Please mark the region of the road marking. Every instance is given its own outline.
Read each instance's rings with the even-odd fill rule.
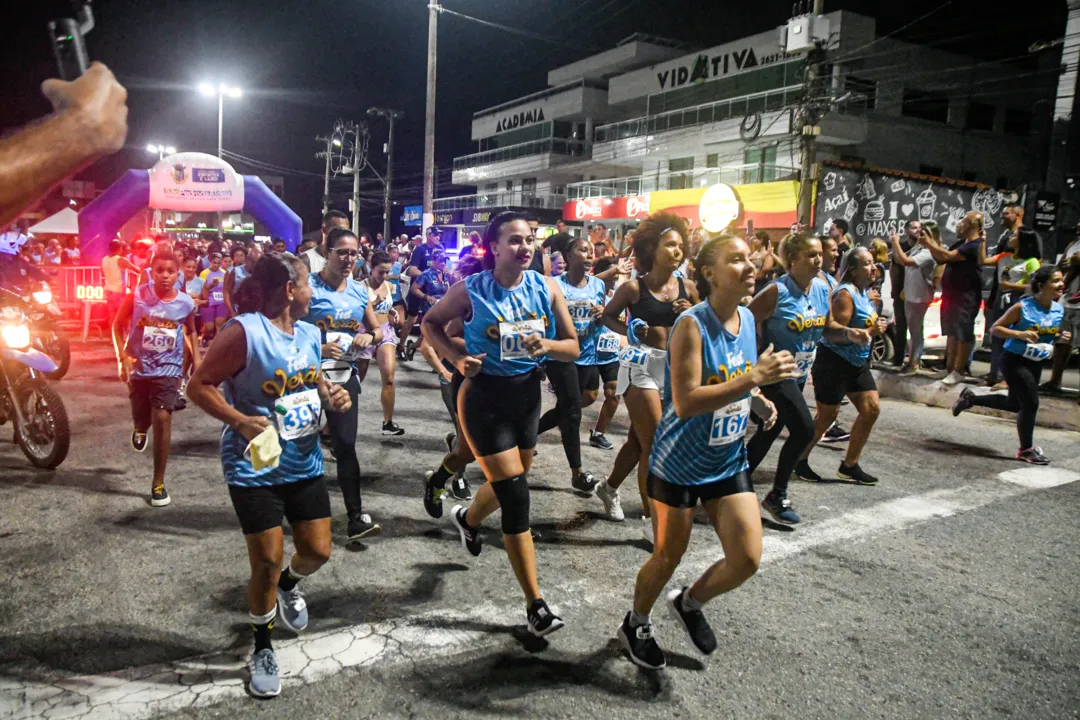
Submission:
[[[147,717],[184,708],[206,706],[245,695],[246,657],[231,653],[219,653],[176,662],[121,670],[101,675],[59,678],[54,683],[0,676],[0,717],[95,720]],[[349,668],[406,662],[476,650],[503,641],[484,630],[445,629],[448,623],[503,626],[520,617],[520,606],[502,607],[485,602],[462,613],[447,608],[374,625],[360,625],[276,641],[275,646],[286,687],[317,682]],[[801,527],[797,532],[782,535],[770,533],[764,537],[763,567],[823,545],[863,539],[981,508],[994,502],[1031,491],[1055,487],[1080,480],[1080,473],[1058,468],[1028,467],[1000,473],[997,479],[895,499]],[[694,577],[722,556],[718,546],[710,544],[688,553],[679,571],[679,576]],[[575,600],[563,603],[562,612],[573,611]],[[1061,463],[1076,466],[1076,461]]]

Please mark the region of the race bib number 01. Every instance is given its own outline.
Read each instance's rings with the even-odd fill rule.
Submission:
[[[749,397],[731,404],[714,412],[709,441],[709,446],[725,446],[741,440],[746,433],[751,406]]]
[[[151,326],[147,326],[143,327],[142,349],[151,352],[165,352],[173,350],[176,347],[178,338],[178,328],[166,328]]]
[[[320,399],[316,388],[284,396],[278,400],[276,405],[278,430],[281,438],[287,440],[293,440],[317,433],[321,407]]]
[[[1049,359],[1053,352],[1053,345],[1050,343],[1038,343],[1032,344],[1030,343],[1026,345],[1023,356],[1028,359],[1038,361],[1043,361]]]
[[[628,346],[619,353],[619,361],[621,365],[630,368],[637,367],[642,368],[646,367],[650,358],[651,354],[649,350],[633,346]]]
[[[347,333],[339,332],[327,332],[327,342],[336,345],[342,349],[343,355],[341,359],[350,362],[356,360],[362,352],[353,345],[354,336]]]
[[[796,377],[805,377],[810,371],[815,359],[816,351],[812,350],[807,352],[796,352],[795,359],[797,367],[796,372]]]
[[[528,353],[523,344],[523,338],[529,335],[537,334],[543,337],[544,333],[544,324],[542,319],[535,319],[517,322],[499,322],[500,346],[500,359],[505,360],[528,357]]]
[[[597,352],[603,354],[617,354],[621,348],[620,336],[615,333],[607,332],[600,335],[597,342]]]

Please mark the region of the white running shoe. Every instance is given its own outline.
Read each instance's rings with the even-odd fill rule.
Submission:
[[[942,385],[950,386],[955,385],[963,381],[964,377],[958,371],[954,371],[945,377],[940,381]]]
[[[651,545],[655,545],[654,539],[653,528],[651,518],[642,516],[642,533],[645,540]]]
[[[621,502],[618,488],[611,488],[605,481],[596,487],[595,494],[603,502],[605,513],[609,519],[615,522],[624,522],[625,516],[621,506]]]

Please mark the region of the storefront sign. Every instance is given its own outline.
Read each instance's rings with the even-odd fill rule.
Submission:
[[[485,225],[489,222],[494,210],[472,210],[465,212],[464,225]]]
[[[415,206],[405,206],[403,210],[403,214],[401,218],[402,223],[407,226],[419,226],[422,218],[422,206],[419,205]]]
[[[496,129],[496,133],[500,133],[541,122],[545,121],[544,110],[542,106],[526,110],[515,112],[503,117],[497,122]]]
[[[699,205],[699,217],[701,224],[707,231],[715,233],[722,232],[738,217],[740,208],[739,202],[732,188],[725,184],[716,184],[706,188]]]
[[[1042,191],[1037,193],[1035,211],[1033,221],[1033,227],[1037,232],[1052,233],[1056,227],[1060,205],[1060,194],[1051,192]]]
[[[477,140],[574,116],[579,116],[594,105],[605,106],[607,101],[598,104],[596,95],[604,92],[578,84],[562,90],[555,88],[533,96],[523,98],[518,102],[478,112],[472,118],[471,139]]]

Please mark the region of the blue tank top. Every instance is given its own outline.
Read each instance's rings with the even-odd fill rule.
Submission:
[[[434,268],[429,268],[419,275],[414,283],[422,290],[424,294],[432,297],[436,302],[440,299],[448,292],[450,285],[450,279],[449,274],[444,272],[441,276]],[[420,313],[426,313],[433,306],[422,299],[420,305]]]
[[[839,284],[833,294],[833,298],[841,292],[846,292],[851,296],[854,307],[853,313],[848,323],[848,328],[871,330],[878,321],[878,314],[868,296],[866,291],[860,291],[853,285],[849,283]],[[870,355],[870,344],[862,345],[850,342],[832,342],[823,339],[822,344],[838,354],[851,364],[857,367],[866,366]]]
[[[224,284],[225,272],[219,269],[218,271],[210,271],[204,280],[204,287],[209,288],[207,291],[209,307],[215,307],[224,305]],[[214,287],[210,288],[211,282],[217,279],[217,283]]]
[[[318,431],[321,406],[317,390],[320,373],[321,341],[319,329],[301,320],[295,324],[292,336],[275,327],[262,313],[245,313],[230,319],[225,327],[238,323],[244,331],[246,342],[246,366],[224,384],[225,396],[230,405],[245,415],[271,418],[278,430],[282,452],[278,467],[255,471],[243,454],[249,442],[238,432],[226,425],[220,443],[223,471],[227,483],[239,487],[271,486],[308,479],[323,475],[323,460]]]
[[[1011,326],[1012,330],[1023,331],[1034,329],[1039,335],[1038,343],[1034,344],[1012,338],[1006,340],[1004,344],[1005,350],[1029,359],[1039,361],[1050,359],[1053,353],[1053,344],[1061,332],[1061,325],[1064,315],[1064,307],[1054,300],[1049,309],[1043,308],[1034,297],[1027,296],[1021,300],[1021,318],[1019,322]]]
[[[749,393],[715,412],[698,415],[684,420],[678,417],[671,396],[670,353],[666,365],[662,415],[656,431],[650,461],[650,471],[667,482],[678,485],[695,486],[721,481],[748,469],[744,438],[750,416],[750,398]],[[750,372],[757,361],[757,342],[755,320],[752,313],[745,307],[738,307],[740,326],[737,336],[729,333],[706,300],[677,317],[675,328],[682,322],[694,321],[702,337],[702,384],[720,384]]]
[[[184,289],[183,291],[193,298],[197,296],[201,296],[202,290],[205,282],[197,275],[190,280],[184,280]]]
[[[312,297],[309,307],[309,313],[303,320],[316,326],[321,332],[321,340],[325,343],[333,342],[341,346],[346,353],[342,360],[346,362],[354,362],[360,354],[351,350],[353,338],[359,333],[366,331],[363,324],[364,316],[370,297],[366,284],[347,277],[345,290],[340,292],[332,288],[317,274],[311,274],[309,278],[312,289]],[[328,364],[334,361],[327,360]]]
[[[133,378],[181,378],[184,353],[184,322],[193,311],[195,306],[191,297],[179,291],[175,298],[167,302],[160,299],[151,285],[141,285],[136,289],[133,299],[133,309],[126,351],[139,359],[138,367],[133,370]]]
[[[486,353],[481,369],[482,374],[505,376],[520,375],[536,369],[542,361],[530,357],[520,342],[524,336],[536,333],[553,340],[556,336],[551,304],[551,293],[544,276],[534,271],[525,271],[521,280],[514,288],[506,289],[496,281],[492,271],[488,270],[466,277],[465,282],[472,306],[472,316],[463,326],[467,353],[473,355]]]
[[[234,266],[231,270],[234,279],[233,288],[233,292],[250,276],[244,265],[240,266]]]
[[[838,283],[836,279],[831,275],[823,271],[819,271],[818,279],[823,278],[827,282],[830,292],[836,289]]]
[[[763,345],[773,344],[775,350],[786,350],[796,357],[798,380],[805,378],[813,363],[816,347],[823,334],[829,313],[830,295],[827,283],[819,278],[814,278],[808,293],[804,294],[789,274],[773,280],[777,288],[777,304],[774,312],[763,324]]]
[[[593,317],[592,310],[596,305],[603,306],[606,301],[606,288],[603,280],[591,275],[585,275],[586,283],[585,288],[578,288],[569,283],[565,273],[555,278],[566,300],[579,342],[580,354],[576,364],[582,366],[591,366],[600,364],[598,357],[598,346],[601,337],[606,329],[601,322]],[[619,339],[617,334],[614,339],[617,354]]]

